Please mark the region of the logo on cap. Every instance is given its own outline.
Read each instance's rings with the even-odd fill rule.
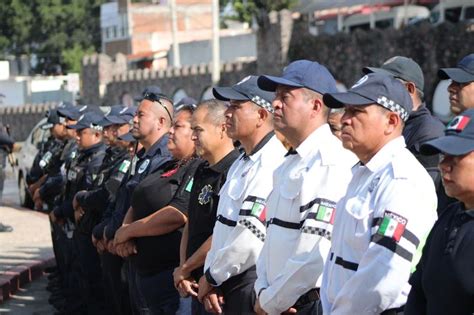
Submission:
[[[240,85],[245,82],[248,81],[251,77],[252,76],[248,76],[244,78],[235,85]]]
[[[79,109],[79,112],[82,112],[87,109],[87,105],[84,106]]]
[[[366,75],[364,76],[355,83],[351,88],[352,89],[353,89],[361,85],[367,81],[369,77]]]
[[[457,116],[451,120],[448,124],[446,130],[462,131],[467,125],[469,123],[470,119],[470,117],[466,116]]]
[[[79,117],[78,121],[82,121],[83,117],[84,119],[84,114],[83,114]]]
[[[127,111],[128,108],[126,107],[120,111],[119,114],[122,114]]]

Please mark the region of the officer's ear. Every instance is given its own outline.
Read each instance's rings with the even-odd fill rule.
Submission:
[[[257,113],[259,117],[259,120],[257,124],[259,126],[261,125],[269,119],[269,112],[265,109],[259,106],[257,110]]]
[[[397,113],[387,110],[386,119],[387,117],[385,132],[384,130],[385,135],[389,135],[402,129],[403,127],[403,122],[399,115]]]
[[[404,84],[406,85],[405,86],[407,90],[409,93],[410,94],[415,94],[416,92],[416,87],[414,83],[412,82],[408,82]]]

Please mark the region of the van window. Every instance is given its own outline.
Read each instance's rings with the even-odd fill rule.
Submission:
[[[375,22],[375,27],[377,28],[384,29],[389,28],[394,26],[394,20],[392,19],[387,19],[383,20],[380,20]]]
[[[366,30],[370,30],[370,23],[366,23],[362,24],[354,25],[349,27],[349,31],[352,31],[350,32],[357,30],[355,29]]]
[[[445,11],[445,21],[449,21],[450,22],[455,23],[459,22],[461,15],[462,7],[455,7],[457,8],[453,8],[447,9]]]
[[[465,20],[467,20],[474,19],[474,6],[472,7],[467,7],[465,10]]]

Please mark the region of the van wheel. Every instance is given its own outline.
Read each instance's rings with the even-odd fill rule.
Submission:
[[[20,201],[20,206],[32,209],[34,208],[34,203],[26,186],[25,180],[23,176],[24,175],[20,175],[18,182],[19,195]]]

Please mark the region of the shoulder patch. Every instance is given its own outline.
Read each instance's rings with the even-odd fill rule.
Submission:
[[[408,220],[405,218],[389,210],[385,210],[382,221],[377,232],[379,234],[383,236],[392,238],[398,243],[405,230]]]

